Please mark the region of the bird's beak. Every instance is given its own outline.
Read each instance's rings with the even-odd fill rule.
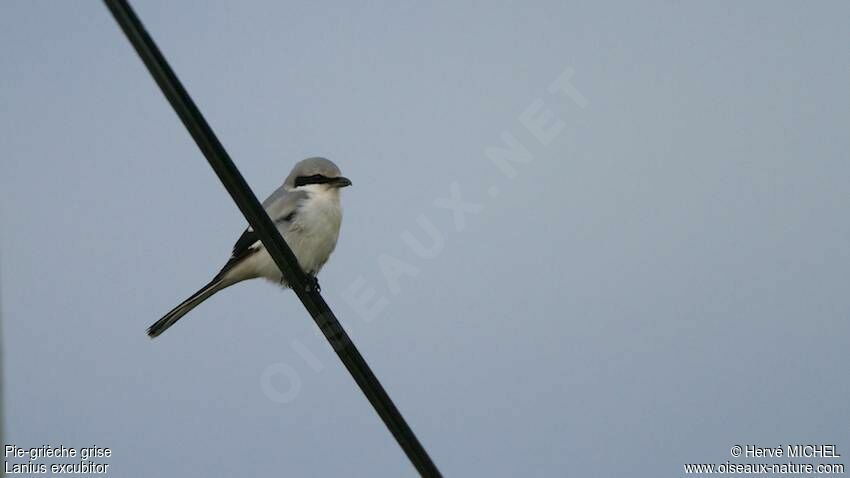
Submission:
[[[352,182],[347,178],[343,177],[339,176],[341,177],[334,178],[332,182],[332,183],[335,187],[340,188],[347,187],[352,185]]]

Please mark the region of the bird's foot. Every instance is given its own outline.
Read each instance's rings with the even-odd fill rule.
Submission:
[[[310,292],[314,291],[319,293],[321,290],[318,280],[315,276],[309,275],[308,274],[305,286],[305,291]]]

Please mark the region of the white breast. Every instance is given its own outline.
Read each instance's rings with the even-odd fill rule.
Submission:
[[[339,190],[335,188],[328,188],[323,185],[311,185],[303,187],[310,195],[302,204],[295,217],[294,222],[285,233],[284,237],[298,259],[303,271],[316,275],[326,262],[336,246],[341,224],[341,210],[339,196]]]
[[[280,229],[281,233],[298,260],[303,271],[315,275],[320,271],[334,249],[338,238],[341,222],[341,210],[338,190],[325,188],[321,185],[311,185],[299,188],[309,192],[309,197],[302,202],[295,216],[293,223]],[[258,243],[258,251],[250,255],[228,272],[227,279],[231,283],[258,277],[263,277],[277,283],[282,283],[282,274],[264,247]]]

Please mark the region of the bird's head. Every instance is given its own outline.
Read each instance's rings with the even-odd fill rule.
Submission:
[[[297,190],[303,188],[311,189],[336,190],[340,188],[346,187],[352,184],[350,180],[342,176],[340,170],[336,164],[325,158],[317,157],[313,157],[300,161],[295,165],[283,184],[285,188],[291,190]]]

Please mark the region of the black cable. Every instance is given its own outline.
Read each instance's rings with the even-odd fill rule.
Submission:
[[[327,304],[315,288],[308,289],[309,282],[299,266],[296,258],[264,210],[223,147],[126,0],[104,0],[111,13],[147,67],[151,74],[243,214],[258,236],[292,288],[322,331],[341,360],[415,467],[422,476],[441,476],[438,470]]]

